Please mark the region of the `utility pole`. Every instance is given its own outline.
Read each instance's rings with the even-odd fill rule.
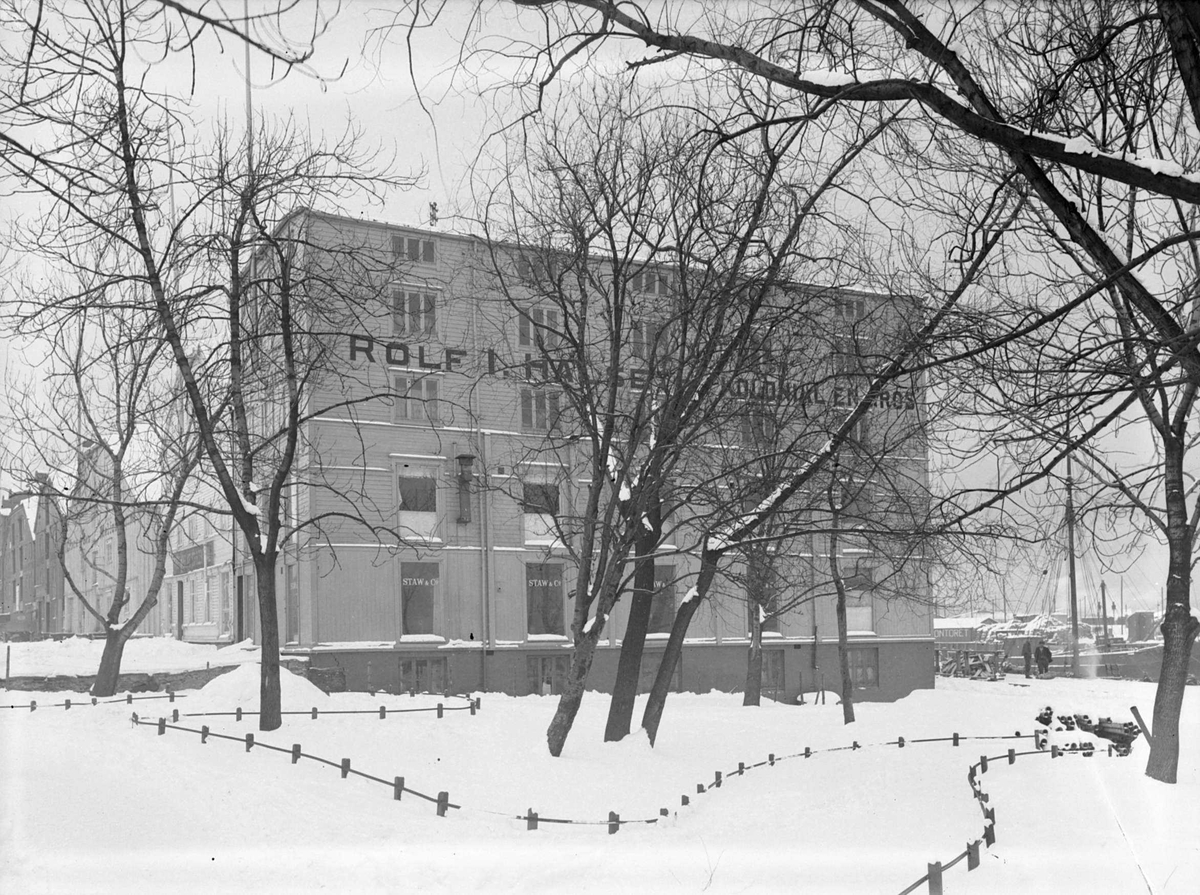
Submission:
[[[1073,493],[1072,462],[1071,454],[1067,454],[1066,491],[1066,516],[1068,536],[1069,586],[1072,632],[1072,673],[1077,678],[1079,671],[1079,637],[1075,556],[1075,527]]]

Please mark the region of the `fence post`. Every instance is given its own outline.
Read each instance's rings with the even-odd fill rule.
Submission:
[[[681,806],[688,806],[690,803],[689,797],[686,793],[681,796]]]
[[[738,764],[738,770],[737,772],[739,776],[744,775],[745,766],[743,762],[739,761]]]
[[[810,757],[811,757],[811,751],[810,747],[806,746],[804,750],[804,756],[806,759]]]
[[[404,789],[404,777],[400,776],[396,776],[394,779],[393,790],[393,799],[400,802]]]
[[[530,808],[526,816],[527,826],[527,830],[536,830],[538,827],[538,814]]]
[[[978,839],[967,844],[967,853],[968,871],[976,869],[980,863],[980,843]]]
[[[618,832],[620,823],[619,815],[615,812],[610,811],[609,815],[608,832],[610,835]]]
[[[928,887],[929,895],[943,895],[942,876],[942,866],[941,862],[928,863]]]
[[[386,707],[382,705],[379,708],[379,719],[386,719]]]
[[[437,707],[436,706],[437,718],[442,720],[444,710],[443,703],[438,702]]]
[[[980,769],[980,773],[986,773],[988,768],[988,760],[987,756],[981,756],[979,764]]]
[[[178,708],[172,710],[172,721],[176,724],[179,720],[179,712]]]
[[[30,705],[30,710],[31,712],[35,711],[37,707],[37,703],[36,700],[31,700]]]
[[[696,789],[697,794],[702,794],[705,792],[705,788],[703,784],[698,783]]]
[[[65,710],[69,710],[71,706],[71,702],[70,699],[65,699],[64,702],[64,708]]]
[[[201,732],[201,743],[204,744],[206,743],[209,732],[209,727],[206,725],[202,725]]]
[[[469,707],[470,715],[475,716],[477,708],[474,700],[470,700]]]
[[[93,696],[91,699],[91,704],[94,705],[92,706],[97,705],[98,701],[96,697]]]
[[[1007,758],[1008,756],[1008,762],[1010,765],[1015,764],[1016,754],[1015,748],[1009,748]]]
[[[904,748],[905,744],[905,740],[903,736],[898,736],[898,748]]]
[[[157,724],[157,734],[161,736],[165,734],[165,727],[166,723],[165,718],[159,718]]]
[[[301,744],[292,744],[291,757],[292,764],[297,764],[301,756]]]
[[[341,776],[344,780],[347,778],[351,768],[351,763],[349,758],[343,758],[341,761],[340,771],[341,769]]]
[[[131,704],[133,700],[132,694],[130,691],[128,694],[127,692],[126,702],[127,704]]]
[[[175,700],[175,692],[172,690],[168,690],[168,694],[169,702],[173,703]]]
[[[254,744],[254,737],[253,733],[247,733],[245,736],[245,742],[246,752],[250,751]]]
[[[957,748],[960,744],[960,739],[959,735],[956,731],[953,735],[953,740],[952,745]]]
[[[447,812],[449,804],[448,791],[442,791],[438,793],[437,812],[438,816],[444,817]]]
[[[240,706],[237,706],[235,713],[235,721],[242,721],[242,710]]]
[[[775,762],[775,757],[774,753],[769,753],[768,760],[769,766],[774,766]]]
[[[315,721],[318,717],[318,709],[314,706],[311,710],[311,718]]]
[[[986,826],[984,830],[984,841],[988,847],[992,846],[995,842],[994,823],[991,823]]]
[[[713,786],[716,788],[720,788],[722,781],[722,775],[720,771],[715,771],[715,780]]]

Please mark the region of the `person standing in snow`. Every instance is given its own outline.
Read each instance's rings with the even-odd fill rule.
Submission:
[[[1037,663],[1038,671],[1039,675],[1047,674],[1052,658],[1051,650],[1046,646],[1044,641],[1039,641],[1039,645],[1035,651],[1034,656]]]
[[[1024,660],[1024,672],[1026,678],[1031,678],[1032,649],[1030,640],[1026,639],[1021,652]]]

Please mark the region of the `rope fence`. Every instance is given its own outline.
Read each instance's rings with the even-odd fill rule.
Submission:
[[[376,709],[354,709],[322,710],[315,706],[309,710],[295,711],[281,711],[280,715],[307,715],[315,720],[321,715],[363,714],[376,715],[382,720],[389,714],[425,712],[437,712],[439,718],[443,717],[444,712],[455,711],[469,711],[473,716],[480,707],[480,700],[466,695],[448,693],[420,695],[439,695],[444,699],[464,700],[465,704],[448,706],[441,702],[433,706],[400,708],[381,705]],[[134,696],[130,693],[118,698],[103,700],[93,697],[86,701],[74,701],[65,698],[62,702],[40,704],[34,699],[28,703],[0,705],[0,709],[18,709],[32,712],[40,708],[62,708],[68,710],[75,706],[91,706],[120,703],[131,704],[135,701],[165,699],[171,701],[186,698],[187,694],[179,694],[168,690],[167,694],[148,696]],[[182,717],[231,716],[240,721],[244,715],[258,715],[259,711],[243,710],[240,706],[231,711],[181,713],[174,711],[175,720]],[[417,695],[415,690],[409,693],[410,698]]]
[[[981,837],[968,842],[964,851],[947,860],[927,863],[927,873],[898,894],[909,895],[926,883],[929,895],[941,895],[943,873],[966,859],[968,872],[979,867],[981,846],[989,848],[995,843],[996,812],[979,780],[992,764],[1005,761],[1012,766],[1020,756],[1044,755],[1053,760],[1066,755],[1090,757],[1097,751],[1093,742],[1070,743],[1066,748],[1048,743],[1049,729],[1026,734],[1018,731],[1010,735],[964,736],[956,732],[947,737],[905,738],[864,745],[855,740],[850,745],[817,749],[807,746],[801,751],[779,755],[772,753],[764,760],[752,763],[738,762],[736,769],[725,772],[716,770],[711,781],[696,783],[695,796],[721,788],[729,778],[745,776],[745,772],[795,759],[808,759],[816,755],[888,747],[905,748],[915,744],[948,743],[957,748],[970,741],[1033,740],[1033,750],[1018,751],[1014,746],[998,756],[981,755],[978,761],[970,766],[967,777],[985,822]],[[300,744],[293,744],[290,749],[258,741],[252,732],[240,737],[212,732],[206,724],[198,729],[168,723],[165,717],[154,721],[143,719],[134,713],[131,720],[135,726],[155,726],[160,737],[168,730],[198,734],[204,744],[210,738],[242,743],[247,753],[255,747],[289,755],[294,765],[304,758],[339,769],[344,780],[352,775],[389,787],[396,802],[406,793],[437,806],[437,816],[445,816],[450,809],[464,810],[464,806],[450,801],[449,791],[439,791],[436,796],[408,787],[404,776],[381,777],[354,768],[350,758],[335,760],[304,752]],[[610,835],[618,832],[623,825],[652,825],[671,815],[669,807],[662,807],[654,817],[624,818],[612,810],[605,821],[544,816],[530,808],[522,814],[468,806],[468,810],[525,822],[526,830],[536,830],[543,824],[590,826],[606,826]],[[1130,744],[1108,745],[1108,757],[1130,755]],[[679,807],[689,807],[693,794],[681,794]],[[473,715],[481,707],[477,697],[467,706]],[[235,713],[221,712],[200,714],[228,716]],[[175,709],[172,721],[179,721],[180,713]],[[379,717],[385,717],[385,708],[380,706]],[[344,711],[338,713],[355,714],[362,711]],[[284,714],[307,714],[301,711]]]

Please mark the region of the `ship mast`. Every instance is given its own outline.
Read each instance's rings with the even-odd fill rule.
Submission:
[[[1077,586],[1075,556],[1075,519],[1073,493],[1073,484],[1071,455],[1068,453],[1066,460],[1067,464],[1066,483],[1066,516],[1068,540],[1069,585],[1072,632],[1072,673],[1077,678],[1079,671],[1079,633],[1077,599]]]

